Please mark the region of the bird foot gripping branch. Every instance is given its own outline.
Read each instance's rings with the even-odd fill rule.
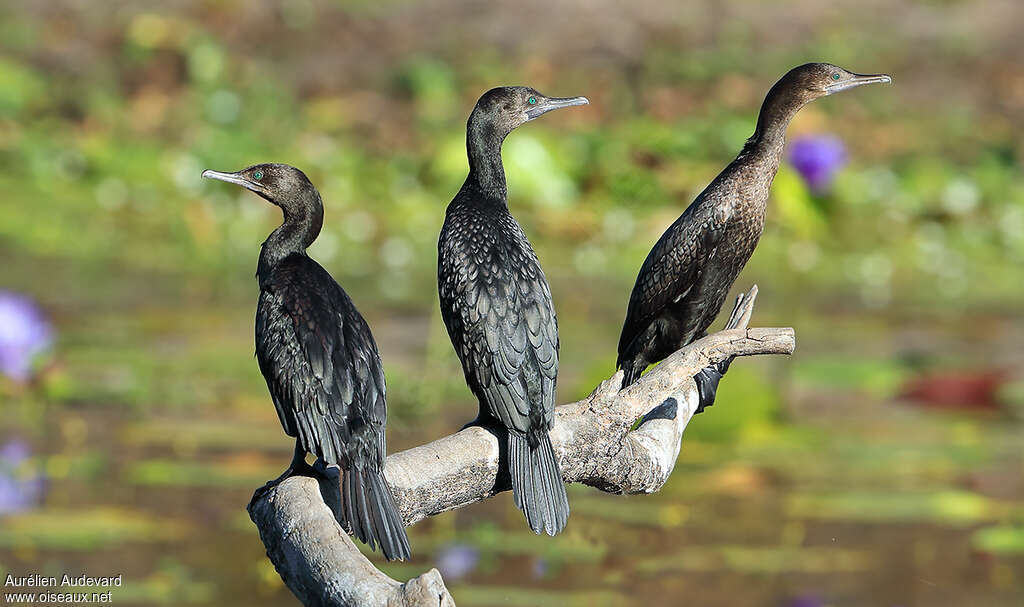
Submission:
[[[700,371],[694,377],[699,397],[699,404],[694,414],[701,413],[714,403],[720,381],[728,370],[735,357],[728,358],[711,364]],[[725,326],[725,330],[735,329],[741,326],[746,327],[749,322],[758,291],[756,283],[748,293],[739,295],[730,317]]]

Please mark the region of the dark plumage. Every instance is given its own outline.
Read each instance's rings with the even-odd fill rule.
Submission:
[[[787,126],[797,111],[810,101],[829,94],[864,84],[891,81],[886,75],[858,75],[826,63],[810,63],[795,68],[782,77],[771,89],[763,102],[755,131],[736,158],[710,184],[659,239],[643,264],[633,289],[619,343],[617,366],[625,371],[623,387],[633,384],[650,364],[660,361],[676,350],[702,337],[718,313],[734,281],[754,250],[764,227],[765,209],[770,187],[779,166]],[[698,412],[713,402],[718,382],[731,360],[705,369],[695,377],[701,396]]]
[[[205,170],[202,176],[241,185],[283,209],[284,221],[262,244],[257,273],[260,290],[255,329],[257,358],[286,434],[297,438],[294,460],[283,478],[298,470],[306,470],[305,453],[312,453],[325,464],[340,466],[344,472],[341,489],[342,521],[354,535],[374,549],[379,543],[387,559],[408,559],[410,550],[402,520],[384,476],[386,407],[384,374],[375,341],[365,321],[343,289],[322,266],[307,256],[306,249],[317,238],[323,224],[323,205],[319,194],[302,171],[284,164],[259,164],[233,174]]]
[[[490,90],[479,99],[466,125],[470,175],[448,207],[438,244],[439,254],[438,278],[442,316],[455,349],[461,361],[467,383],[480,403],[479,423],[496,422],[507,431],[509,461],[515,504],[524,511],[531,529],[553,535],[565,526],[569,512],[567,496],[548,433],[552,427],[559,346],[556,319],[549,286],[534,252],[522,230],[508,210],[505,177],[501,159],[501,146],[505,137],[518,126],[553,109],[587,103],[586,98],[549,98],[528,87],[503,87]]]

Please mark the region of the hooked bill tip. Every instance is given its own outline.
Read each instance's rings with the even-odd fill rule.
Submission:
[[[570,106],[589,105],[589,98],[582,96],[577,96],[579,97],[565,98],[564,102],[566,106]]]
[[[859,74],[854,76],[853,81],[866,84],[875,83],[890,83],[893,79],[887,74],[865,74],[863,75]]]

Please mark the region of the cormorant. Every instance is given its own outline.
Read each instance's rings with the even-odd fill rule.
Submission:
[[[243,186],[282,209],[284,221],[262,244],[256,275],[260,289],[255,328],[256,356],[286,434],[297,439],[292,463],[281,479],[301,470],[308,470],[304,455],[312,452],[323,464],[343,468],[341,495],[343,524],[372,549],[379,543],[387,560],[410,558],[410,549],[403,522],[384,476],[386,407],[385,400],[385,379],[377,347],[369,327],[344,290],[321,265],[307,256],[306,249],[317,237],[323,225],[323,206],[320,194],[301,170],[284,164],[259,164],[231,174],[207,170],[201,176]]]
[[[448,207],[438,244],[438,279],[442,317],[465,374],[466,381],[479,403],[480,411],[476,423],[500,427],[507,431],[509,465],[515,504],[523,511],[533,532],[554,535],[563,529],[570,514],[565,489],[548,432],[552,428],[559,345],[556,318],[549,286],[532,247],[508,208],[506,184],[501,155],[502,142],[513,129],[552,110],[589,103],[585,97],[549,98],[528,87],[499,87],[486,92],[478,101],[467,123],[467,146],[470,171],[465,182]]]
[[[892,81],[888,75],[859,75],[827,63],[810,63],[792,69],[770,89],[761,107],[755,132],[746,142],[740,153],[707,187],[660,238],[644,262],[632,292],[618,347],[617,366],[625,371],[623,388],[635,382],[649,365],[660,361],[676,350],[702,337],[718,313],[730,288],[755,248],[764,227],[765,209],[770,187],[779,166],[787,126],[798,110],[817,98],[865,84]],[[694,377],[701,395],[697,413],[713,403],[719,381],[731,363],[730,359],[704,369]]]

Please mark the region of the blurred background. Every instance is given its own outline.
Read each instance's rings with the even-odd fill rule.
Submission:
[[[295,602],[275,572],[244,509],[254,489],[284,469],[291,454],[253,357],[254,273],[260,243],[280,221],[279,210],[239,188],[199,179],[201,169],[235,170],[264,160],[291,163],[305,169],[326,200],[326,227],[311,252],[346,288],[370,323],[381,348],[389,383],[389,448],[398,451],[450,433],[476,414],[436,308],[436,239],[447,204],[466,176],[464,123],[478,95],[495,85],[528,84],[550,95],[588,95],[592,105],[551,114],[514,132],[503,146],[512,210],[530,237],[551,282],[561,326],[560,403],[582,398],[613,371],[618,333],[636,272],[657,237],[743,145],[765,92],[789,67],[822,59],[859,72],[888,72],[895,82],[822,99],[802,110],[789,130],[788,158],[774,184],[764,237],[734,290],[761,287],[753,326],[795,326],[799,343],[795,356],[740,359],[723,382],[716,406],[690,423],[673,479],[655,496],[618,497],[571,485],[572,522],[556,539],[532,535],[507,495],[423,522],[410,530],[414,560],[380,567],[400,580],[439,566],[460,605],[1015,605],[1024,599],[1024,279],[1024,48],[1019,38],[1024,8],[1012,0],[799,1],[783,6],[752,1],[671,3],[655,0],[492,3],[480,0],[287,2],[61,2],[4,3],[0,16],[0,573],[124,575],[113,600],[124,605],[286,605]]]

